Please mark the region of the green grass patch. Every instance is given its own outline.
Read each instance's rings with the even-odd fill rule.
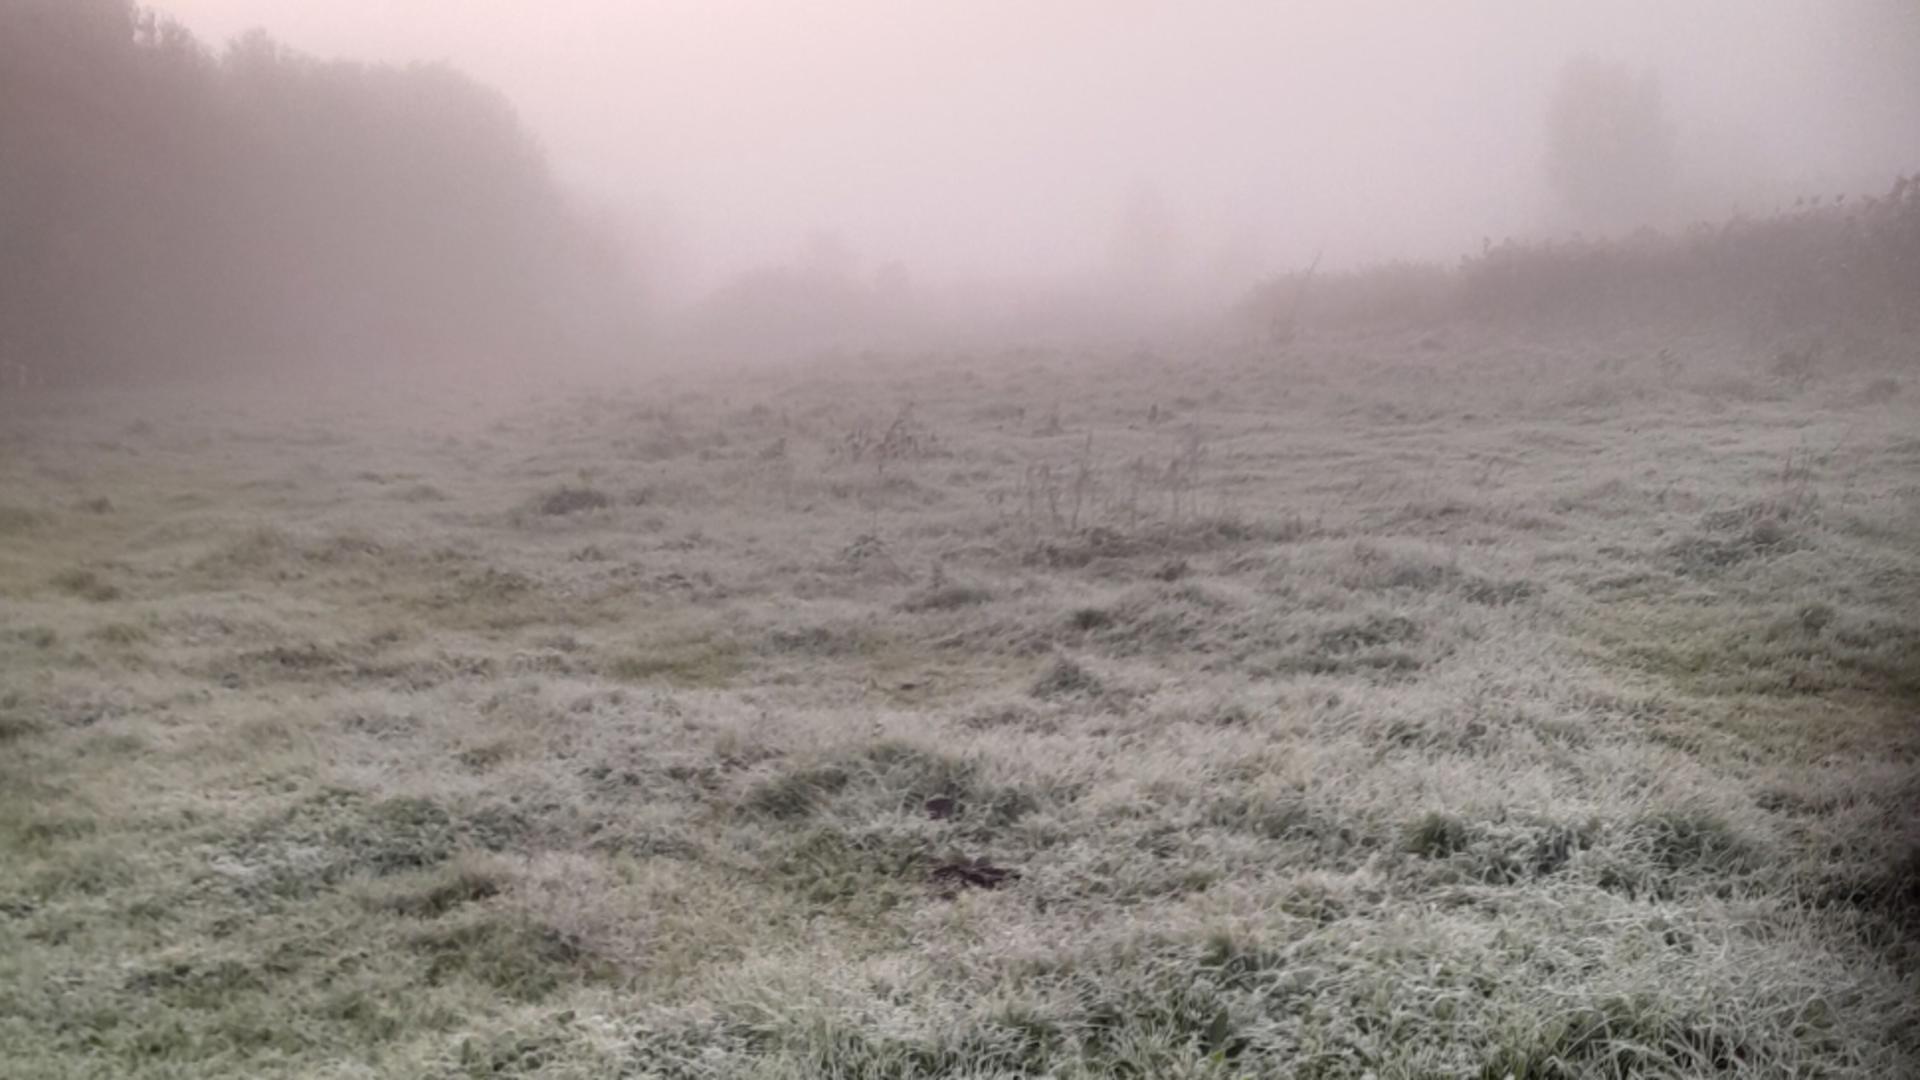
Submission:
[[[660,684],[689,689],[726,687],[747,670],[747,656],[738,644],[728,639],[708,637],[652,642],[640,650],[607,660],[605,671],[608,676],[619,681],[646,684]]]
[[[410,938],[409,947],[425,960],[424,980],[434,986],[467,979],[518,1002],[537,1003],[567,986],[612,978],[613,967],[584,948],[576,939],[557,930],[502,911],[483,910],[473,915],[454,917],[421,930]]]

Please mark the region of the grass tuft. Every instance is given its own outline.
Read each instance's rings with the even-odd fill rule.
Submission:
[[[51,584],[61,592],[95,603],[109,602],[121,598],[122,592],[118,586],[106,580],[96,570],[76,568],[58,573],[51,580]]]
[[[1034,680],[1029,693],[1040,699],[1088,698],[1100,695],[1105,689],[1104,683],[1092,671],[1071,657],[1059,656]]]
[[[535,497],[532,506],[538,513],[547,516],[564,516],[605,509],[613,505],[613,499],[602,491],[589,487],[564,485]]]

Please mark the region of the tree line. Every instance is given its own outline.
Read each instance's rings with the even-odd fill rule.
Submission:
[[[15,377],[67,382],[226,367],[411,358],[517,360],[568,353],[599,343],[624,305],[619,256],[567,205],[540,151],[502,96],[441,65],[399,67],[315,60],[254,32],[216,53],[180,26],[123,0],[0,0],[0,359]]]

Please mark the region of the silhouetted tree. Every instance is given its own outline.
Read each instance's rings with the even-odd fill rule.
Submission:
[[[208,364],[436,354],[542,356],[580,339],[574,319],[610,308],[579,300],[619,290],[619,266],[565,205],[539,152],[501,96],[442,66],[392,67],[315,61],[255,32],[214,57],[180,26],[120,0],[0,0],[0,358],[58,380]]]

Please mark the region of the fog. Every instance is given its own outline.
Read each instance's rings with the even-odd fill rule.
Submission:
[[[1920,8],[1900,0],[1729,0],[1546,5],[1512,0],[1441,4],[1007,2],[766,4],[720,0],[411,1],[167,0],[160,7],[214,43],[256,26],[311,54],[389,61],[444,60],[505,92],[540,139],[568,184],[620,223],[649,268],[656,298],[688,299],[743,268],[793,258],[811,234],[830,233],[863,268],[898,260],[920,281],[1072,275],[1110,270],[1120,221],[1145,202],[1165,218],[1169,259],[1222,284],[1302,263],[1323,249],[1330,267],[1401,258],[1450,258],[1505,236],[1567,229],[1542,169],[1546,101],[1566,64],[1582,55],[1653,74],[1674,130],[1680,183],[1667,216],[1713,216],[1737,206],[1760,211],[1803,194],[1882,189],[1920,153]]]
[[[1137,1077],[1920,1078],[1920,0],[0,0],[0,1063],[0,1077],[246,1080],[257,1077]]]
[[[0,351],[22,378],[221,364],[427,356],[494,363],[963,345],[1133,341],[1239,322],[1283,338],[1298,330],[1310,280],[1389,272],[1321,292],[1349,317],[1379,320],[1584,309],[1593,288],[1724,306],[1791,296],[1834,317],[1900,309],[1916,212],[1895,182],[1920,161],[1920,8],[1905,1],[1539,4],[1063,3],[714,3],[210,0],[0,0]],[[1564,247],[1658,234],[1675,244],[1697,223],[1780,219],[1806,200],[1891,193],[1865,223],[1840,213],[1705,252],[1696,245],[1600,273]],[[1458,280],[1470,261],[1523,248],[1543,255],[1538,265],[1480,263],[1475,281]]]

